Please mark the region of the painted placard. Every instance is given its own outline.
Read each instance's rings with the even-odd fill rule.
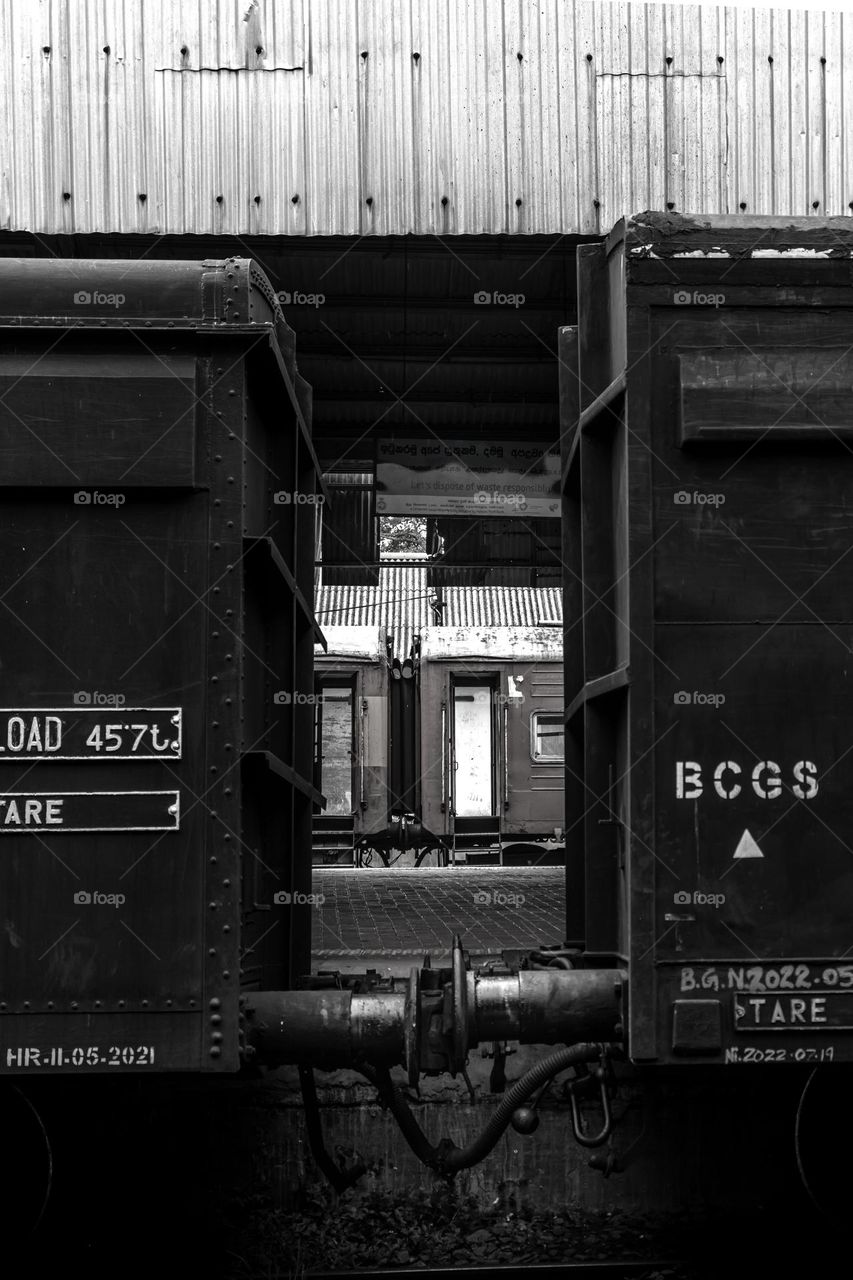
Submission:
[[[182,748],[182,712],[180,708],[143,708],[112,705],[108,707],[0,708],[0,762],[44,759],[59,760],[125,760],[180,759]]]
[[[376,509],[379,515],[436,515],[529,518],[560,518],[560,460],[558,454],[546,452],[545,442],[525,441],[416,440],[395,438],[377,442]]]
[[[776,1031],[822,1031],[845,1029],[853,1029],[853,992],[805,991],[793,993],[769,991],[759,995],[740,993],[735,997],[734,1008],[735,1030],[741,1032]]]
[[[173,831],[179,828],[179,793],[175,790],[154,791],[42,792],[0,792],[0,834],[25,834],[34,833],[45,835],[69,832],[104,831]]]

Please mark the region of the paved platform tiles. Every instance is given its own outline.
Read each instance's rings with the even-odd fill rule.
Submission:
[[[564,934],[564,870],[560,867],[526,868],[462,868],[381,870],[345,868],[315,868],[313,875],[313,892],[322,896],[313,931],[313,969],[362,972],[371,967],[385,973],[404,974],[428,952],[435,967],[449,959],[453,935],[460,932],[465,949],[478,957],[498,956],[504,948],[532,949],[544,943],[560,943]]]

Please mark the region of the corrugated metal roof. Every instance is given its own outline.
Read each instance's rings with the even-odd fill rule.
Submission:
[[[457,3],[319,0],[143,0],[7,0],[0,13],[0,226],[49,234],[93,232],[307,235],[598,233],[634,209],[672,207],[698,213],[846,214],[853,189],[853,132],[848,121],[853,59],[853,16],[830,12],[558,0],[461,0]]]
[[[443,625],[458,627],[508,627],[529,628],[551,623],[557,625],[562,623],[562,595],[559,587],[487,587],[444,587],[445,609],[442,618]]]
[[[433,607],[439,600],[439,593],[427,583],[427,568],[391,563],[380,566],[378,586],[321,586],[317,588],[315,606],[321,628],[325,631],[330,627],[384,627],[392,634],[394,656],[403,659],[409,654],[413,638],[428,627],[506,627],[527,628],[562,622],[562,597],[559,587],[444,587],[440,594],[443,607],[440,613]],[[556,624],[554,633],[562,635]]]
[[[393,655],[403,660],[409,654],[414,636],[427,626],[435,623],[436,619],[429,602],[435,599],[435,592],[427,584],[427,569],[390,564],[380,566],[378,585],[320,585],[315,592],[315,610],[321,629],[331,626],[360,626],[383,627],[393,636]]]

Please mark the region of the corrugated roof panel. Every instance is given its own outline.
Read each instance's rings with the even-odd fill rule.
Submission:
[[[404,6],[388,0],[215,0],[191,6],[172,0],[7,0],[3,7],[0,90],[0,219],[7,228],[50,234],[75,232],[384,235],[409,233],[597,233],[635,210],[668,204],[688,213],[711,213],[846,214],[853,185],[853,146],[845,113],[853,64],[853,17],[847,13],[556,0],[521,6],[510,0],[411,1]]]
[[[321,629],[343,626],[385,628],[393,635],[393,655],[402,659],[408,655],[413,638],[427,627],[533,627],[551,624],[558,630],[562,620],[562,599],[560,588],[502,587],[447,587],[440,592],[442,607],[440,617],[432,607],[440,595],[427,584],[427,568],[391,563],[381,565],[378,586],[321,586],[317,589],[315,606]]]

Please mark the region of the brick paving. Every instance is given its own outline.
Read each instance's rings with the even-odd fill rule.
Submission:
[[[435,959],[449,955],[453,933],[460,932],[464,947],[472,953],[495,955],[505,948],[534,948],[544,943],[559,943],[564,935],[564,871],[560,867],[532,868],[394,869],[314,868],[313,892],[325,895],[314,926],[314,962],[322,967],[335,967],[338,961],[378,957],[417,957],[428,951]]]

